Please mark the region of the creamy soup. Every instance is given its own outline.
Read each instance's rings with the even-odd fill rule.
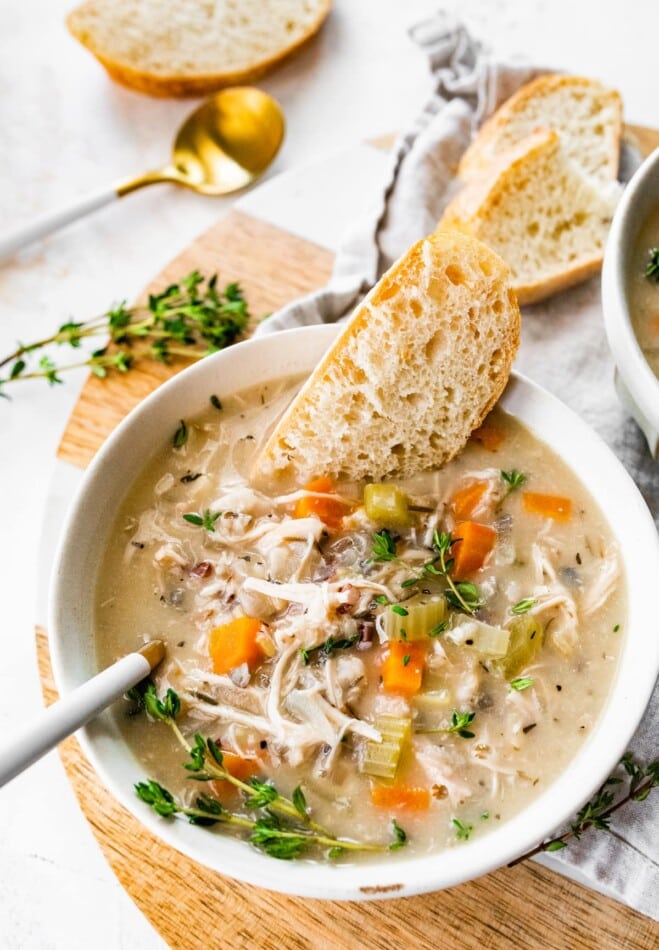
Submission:
[[[266,433],[299,385],[285,381],[214,402],[199,419],[172,422],[172,436],[130,490],[119,512],[98,579],[96,598],[98,660],[104,666],[148,638],[164,638],[168,655],[154,676],[157,697],[173,688],[182,705],[175,722],[181,736],[147,714],[133,715],[126,701],[115,712],[136,758],[136,781],[148,775],[193,813],[202,794],[221,802],[227,812],[252,822],[263,814],[237,784],[277,787],[282,828],[296,815],[309,832],[382,850],[406,842],[406,853],[420,854],[456,846],[505,822],[543,792],[574,757],[598,719],[611,683],[624,630],[625,598],[618,551],[605,520],[583,486],[555,454],[513,418],[495,409],[458,458],[440,470],[395,485],[332,483],[321,471],[311,484],[283,495],[250,485],[250,466]],[[234,783],[218,780],[217,757],[197,764],[197,773],[182,768],[181,738],[193,746],[195,733],[213,740]],[[348,860],[358,853],[324,845],[303,850],[307,858]],[[219,823],[214,829],[233,834],[233,827]]]
[[[640,347],[652,371],[659,379],[659,206],[650,216],[641,230],[632,254],[627,281],[627,289],[631,321]]]

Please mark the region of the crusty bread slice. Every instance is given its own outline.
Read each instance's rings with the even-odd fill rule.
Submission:
[[[590,277],[601,269],[605,241],[619,191],[617,184],[610,181],[605,189],[584,173],[564,154],[558,132],[541,129],[493,161],[489,174],[476,178],[464,187],[447,207],[437,227],[458,229],[483,241],[505,260],[511,268],[513,285],[520,305],[536,302]]]
[[[72,34],[98,58],[112,78],[127,86],[155,96],[199,96],[229,85],[252,82],[297,49],[319,29],[329,12],[332,0],[154,0],[85,0],[67,17],[67,25]]]
[[[436,233],[414,245],[382,278],[355,311],[337,339],[285,413],[258,457],[254,473],[257,480],[278,476],[298,484],[315,475],[343,476],[349,479],[403,477],[444,464],[462,449],[474,429],[478,427],[505,387],[519,342],[520,315],[506,265],[479,241],[455,232]]]
[[[462,158],[458,171],[459,177],[467,181],[486,171],[493,159],[540,128],[552,128],[560,134],[566,155],[586,173],[602,181],[614,180],[617,175],[622,127],[622,103],[619,94],[594,80],[577,76],[552,74],[542,76],[521,87],[482,127]]]

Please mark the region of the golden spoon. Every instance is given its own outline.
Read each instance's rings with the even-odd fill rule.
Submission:
[[[164,167],[115,184],[100,193],[83,198],[71,207],[47,215],[0,240],[0,260],[9,256],[18,249],[113,201],[150,184],[166,182],[182,185],[205,195],[225,195],[246,187],[262,174],[275,158],[283,140],[285,125],[281,108],[273,98],[255,87],[233,87],[219,92],[206,99],[188,118],[180,128],[173,145],[171,162]]]

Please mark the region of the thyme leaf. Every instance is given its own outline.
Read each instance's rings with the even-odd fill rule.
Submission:
[[[306,799],[302,790],[301,786],[298,785],[293,791],[291,799],[296,809],[302,817],[306,817],[307,813],[307,806]]]
[[[272,784],[262,782],[256,779],[251,779],[250,784],[253,792],[246,800],[246,805],[251,808],[257,809],[267,807],[277,800],[279,796],[277,789]]]
[[[403,828],[398,823],[395,818],[392,821],[392,828],[394,835],[394,840],[388,847],[389,851],[394,851],[398,850],[406,845],[408,838],[407,834]]]
[[[167,691],[164,700],[160,700],[157,695],[154,684],[149,682],[143,694],[144,707],[148,714],[153,718],[160,721],[175,721],[180,711],[180,700],[177,694],[170,687]]]
[[[375,532],[373,536],[373,546],[370,560],[375,562],[379,561],[386,562],[397,560],[396,549],[396,543],[390,532],[385,528],[378,532]]]
[[[500,471],[501,477],[508,486],[506,494],[509,494],[526,482],[527,476],[515,469],[510,470],[512,471]]]
[[[649,249],[649,255],[644,274],[645,277],[659,281],[659,247]]]
[[[438,637],[445,632],[448,628],[450,624],[450,620],[447,619],[442,621],[428,631],[428,636],[432,638]]]
[[[511,681],[509,685],[511,689],[518,691],[522,691],[533,686],[534,684],[534,679],[530,677],[520,677]]]
[[[527,598],[521,600],[515,604],[510,608],[512,613],[518,615],[523,614],[527,612],[536,604],[536,600],[532,598]]]
[[[181,418],[179,425],[174,434],[172,441],[173,447],[177,449],[180,448],[187,443],[189,434],[188,427],[185,421]]]
[[[354,636],[346,638],[340,638],[336,639],[331,636],[322,644],[318,646],[309,648],[302,648],[299,650],[300,656],[304,665],[309,665],[311,654],[318,652],[322,657],[330,657],[334,651],[340,649],[348,649],[354,645],[359,639],[359,634],[355,634]]]
[[[471,725],[475,718],[475,713],[471,712],[461,713],[457,710],[453,710],[451,716],[450,724],[448,727],[436,728],[421,728],[414,731],[425,734],[454,734],[465,739],[475,738],[475,734],[467,727]]]
[[[216,522],[222,514],[222,512],[211,512],[208,508],[201,514],[194,512],[184,513],[182,517],[184,520],[193,525],[201,527],[210,532],[214,532]]]
[[[452,818],[452,823],[456,830],[456,838],[459,840],[468,840],[473,830],[473,826],[464,822],[456,817]]]
[[[308,838],[298,833],[282,830],[275,818],[269,817],[260,819],[255,823],[250,837],[250,841],[270,856],[282,860],[291,860],[301,856],[308,844]]]
[[[156,813],[163,817],[175,814],[179,809],[171,793],[158,783],[153,780],[149,780],[146,782],[137,783],[134,787],[137,795],[142,801],[151,806]]]
[[[466,728],[472,723],[475,717],[475,712],[460,713],[454,709],[451,716],[451,726],[445,731],[448,733],[454,733],[461,737],[466,739],[473,738],[475,734]]]

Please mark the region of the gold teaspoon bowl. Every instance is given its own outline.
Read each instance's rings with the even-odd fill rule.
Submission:
[[[97,193],[79,199],[67,208],[49,213],[0,237],[0,261],[9,258],[20,248],[123,196],[151,184],[168,182],[181,185],[204,195],[216,196],[227,195],[248,186],[266,170],[276,156],[284,137],[285,125],[283,113],[278,103],[266,93],[254,87],[233,87],[221,91],[206,99],[187,119],[181,127],[174,142],[171,162],[162,168],[114,184]]]
[[[119,184],[116,189],[118,195],[124,195],[152,183],[170,181],[207,195],[225,195],[247,186],[265,171],[277,154],[284,138],[285,124],[281,108],[273,98],[255,87],[236,87],[223,90],[208,98],[188,118],[181,127],[174,142],[171,164]]]

